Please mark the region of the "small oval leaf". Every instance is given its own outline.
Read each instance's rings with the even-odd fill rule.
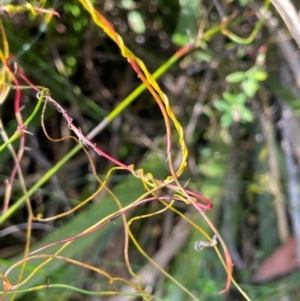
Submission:
[[[267,79],[268,75],[267,72],[263,71],[257,71],[259,72],[255,72],[253,75],[253,76],[255,79],[255,80],[259,81],[263,81]]]
[[[242,82],[242,87],[245,93],[248,97],[253,97],[259,88],[259,83],[253,78],[248,78],[248,79]]]
[[[251,109],[250,111],[247,107],[243,107],[243,109],[241,111],[241,121],[244,122],[252,122],[253,120],[253,115],[251,111]]]
[[[222,128],[228,128],[233,122],[233,118],[231,114],[230,113],[227,113],[223,114],[220,121],[221,123]]]
[[[134,10],[128,13],[128,21],[129,25],[133,31],[134,31],[138,34],[144,34],[146,30],[146,28],[145,24],[141,15],[138,11]]]
[[[235,98],[236,96],[226,91],[222,93],[223,96],[226,101],[230,104],[234,104],[236,103]]]
[[[213,104],[217,110],[224,112],[228,110],[230,110],[231,106],[230,108],[229,104],[222,100],[215,100]]]
[[[228,83],[237,83],[242,81],[246,79],[246,75],[245,72],[235,72],[233,73],[232,73],[226,76],[226,78],[225,78]]]

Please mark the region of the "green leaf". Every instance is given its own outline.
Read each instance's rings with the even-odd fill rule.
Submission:
[[[146,28],[145,24],[141,15],[138,11],[134,10],[128,13],[128,21],[129,25],[133,31],[134,31],[138,34],[144,34],[146,30]]]
[[[222,100],[217,100],[215,101],[214,101],[213,105],[215,106],[217,110],[224,112],[230,110],[231,108],[231,106],[226,102]]]
[[[174,33],[172,37],[172,42],[180,46],[184,46],[185,45],[189,42],[191,37],[187,34],[188,30],[190,32],[196,28],[196,25],[198,17],[198,13],[200,9],[200,1],[188,0],[184,0],[186,1],[179,1],[180,6],[181,6],[179,14],[178,19]]]
[[[195,53],[195,57],[196,57],[201,60],[207,62],[211,62],[213,58],[212,54],[208,52],[200,51],[198,51],[196,55]]]
[[[121,2],[121,6],[125,9],[133,9],[135,6],[135,2],[132,0],[122,0]]]
[[[267,72],[260,70],[262,71],[258,71],[253,74],[254,79],[258,81],[262,81],[266,80],[268,76]]]
[[[242,83],[242,87],[244,91],[248,97],[253,97],[259,88],[259,83],[253,78],[248,78],[248,79],[243,81]]]
[[[234,104],[236,103],[236,95],[234,95],[226,91],[224,92],[222,93],[224,94],[222,94],[224,98],[228,103],[233,105]]]
[[[172,37],[172,41],[173,43],[178,45],[181,46],[185,45],[190,41],[190,37],[186,34],[178,33],[174,33],[174,35]]]
[[[243,7],[246,7],[244,6],[248,5],[248,0],[239,0],[239,4]]]
[[[243,107],[246,102],[247,98],[247,95],[245,93],[241,93],[237,95],[236,94],[235,100],[236,104],[241,106]]]
[[[228,83],[237,83],[242,81],[246,79],[247,77],[245,73],[246,72],[235,72],[230,74],[225,78]]]
[[[253,115],[251,111],[251,110],[246,107],[243,107],[242,111],[241,109],[241,121],[244,122],[252,122],[253,120]]]
[[[221,121],[221,126],[224,128],[228,128],[233,122],[233,118],[231,113],[227,113],[223,114],[220,121]]]

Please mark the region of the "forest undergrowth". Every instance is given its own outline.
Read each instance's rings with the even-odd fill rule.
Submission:
[[[290,32],[298,41],[276,1],[232,1],[226,4],[202,1],[92,1],[88,0],[52,1],[43,0],[27,2],[11,1],[0,3],[1,60],[0,79],[0,175],[1,179],[0,254],[1,300],[276,300],[283,297],[295,301],[299,296],[299,276],[297,261],[300,256],[300,208],[298,195],[299,147],[299,94],[297,81],[298,51],[292,39],[283,39]]]

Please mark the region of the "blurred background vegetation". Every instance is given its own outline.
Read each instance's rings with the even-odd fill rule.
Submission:
[[[214,209],[208,213],[224,238],[234,262],[234,277],[253,300],[300,300],[300,276],[297,263],[300,257],[300,208],[299,183],[300,161],[300,52],[279,14],[273,6],[266,10],[264,0],[214,0],[100,0],[93,2],[98,10],[107,18],[124,40],[126,45],[154,72],[182,46],[195,41],[196,47],[160,77],[158,82],[169,98],[172,109],[183,127],[189,151],[188,167],[180,179],[181,183],[209,198],[214,204]],[[55,9],[60,15],[45,26],[41,17],[25,12],[19,13],[0,11],[0,15],[10,46],[10,53],[16,56],[20,67],[33,83],[50,88],[52,94],[65,108],[84,133],[88,133],[131,92],[139,85],[140,81],[113,41],[94,25],[89,15],[76,0],[51,0],[46,2],[46,7]],[[168,211],[161,215],[135,222],[132,226],[133,233],[148,254],[188,289],[202,300],[245,300],[233,287],[226,295],[216,295],[225,286],[226,274],[213,249],[194,251],[194,242],[203,239],[195,229],[187,228],[175,214]],[[144,91],[93,140],[100,148],[126,164],[142,165],[145,170],[151,170],[160,179],[168,173],[164,154],[166,138],[165,127],[160,111],[150,94]],[[36,215],[52,216],[73,207],[95,191],[97,184],[91,173],[86,155],[81,151],[74,157],[30,198]],[[123,260],[124,234],[119,220],[114,224],[84,238],[76,240],[66,255],[102,268],[114,275],[130,278]],[[31,186],[75,145],[70,139],[57,144],[48,140],[41,129],[40,116],[36,117],[28,129],[33,135],[27,135],[27,145],[31,150],[26,152],[21,163],[27,186]],[[75,214],[46,224],[34,223],[31,244],[35,247],[78,233],[107,214],[112,201],[109,196],[102,194],[95,197],[89,205]],[[100,275],[63,262],[49,264],[31,284],[66,283],[89,291],[106,290],[109,285],[102,284]],[[0,226],[0,270],[2,274],[15,261],[24,249],[27,214],[25,207]],[[129,251],[134,270],[148,279],[147,286],[154,295],[164,300],[191,300],[176,285],[155,270],[131,245]],[[78,292],[57,288],[18,295],[20,300],[140,300],[135,297],[115,297],[91,296]],[[113,173],[109,185],[121,199],[128,203],[142,194],[141,188],[123,172]],[[58,138],[69,134],[68,126],[56,108],[47,107],[45,125],[51,137]],[[1,107],[1,117],[6,130],[11,136],[16,128],[13,105],[13,89]],[[7,149],[0,154],[0,195],[4,199],[5,183],[14,164]],[[22,98],[23,114],[29,114],[36,104],[34,92],[24,89]],[[113,164],[89,150],[99,175],[104,176]],[[208,227],[199,214],[178,204],[179,209],[208,231]],[[136,208],[135,215],[158,210],[156,202]],[[12,202],[22,194],[19,183],[15,180]],[[25,1],[10,1],[15,5],[24,5]],[[294,1],[296,12],[300,10],[299,2]],[[265,17],[264,24],[259,28],[259,20]],[[227,30],[220,31],[222,23]]]

